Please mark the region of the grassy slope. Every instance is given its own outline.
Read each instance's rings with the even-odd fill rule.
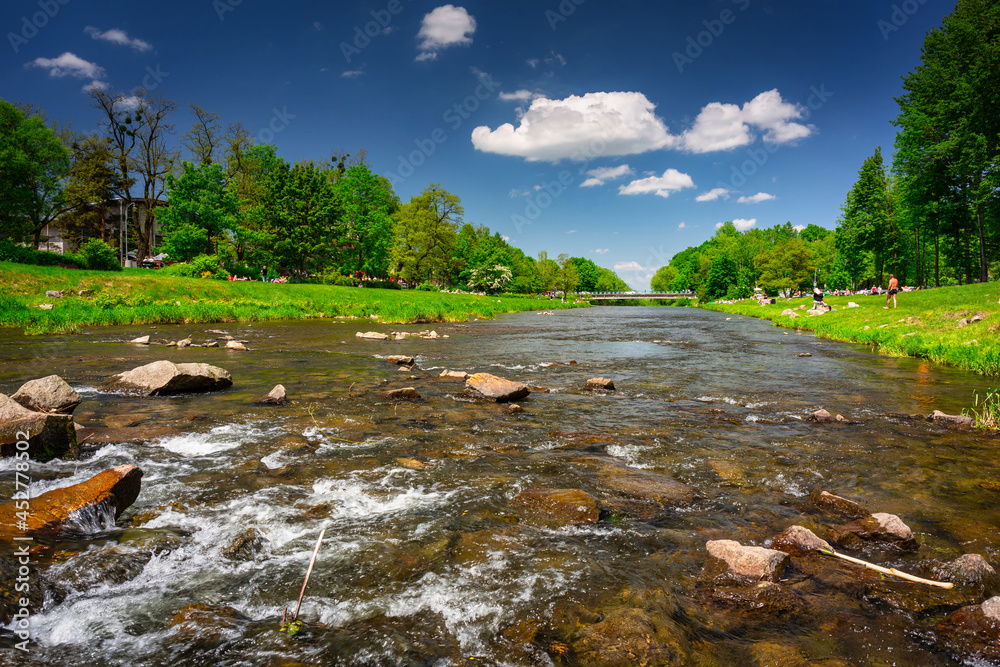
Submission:
[[[821,316],[792,318],[781,315],[784,310],[806,304],[811,307],[812,297],[780,301],[776,305],[760,306],[753,300],[732,304],[706,304],[704,308],[773,320],[778,326],[812,331],[824,338],[874,345],[883,354],[923,358],[995,377],[1000,375],[1000,284],[991,283],[931,289],[899,294],[897,309],[884,310],[885,296],[826,297],[825,301],[837,310]],[[958,321],[978,313],[985,313],[985,320],[959,328]],[[858,304],[860,308],[845,308],[851,300]]]
[[[512,297],[492,297],[315,285],[267,284],[259,282],[235,282],[168,277],[151,270],[128,269],[123,272],[99,272],[32,266],[0,262],[0,326],[22,327],[30,334],[71,332],[86,326],[153,323],[247,321],[344,316],[365,317],[376,316],[379,321],[397,323],[421,321],[463,321],[472,317],[491,318],[500,313],[572,306],[554,301]],[[44,297],[46,290],[65,290],[66,298],[54,299]],[[76,291],[86,289],[95,290],[91,298],[77,296]],[[42,303],[54,304],[50,311],[37,308]]]

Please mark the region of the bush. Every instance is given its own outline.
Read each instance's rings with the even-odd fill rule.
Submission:
[[[256,271],[245,263],[231,262],[225,262],[223,266],[228,273],[239,278],[246,278],[259,280],[260,272]]]
[[[218,279],[223,280],[228,279],[230,274],[220,266],[218,257],[214,255],[201,255],[194,258],[190,263],[169,265],[162,270],[166,275],[171,275],[183,277]]]
[[[337,273],[328,273],[322,275],[321,280],[322,284],[326,285],[341,286],[346,286],[350,287],[357,286],[358,282],[355,278]]]
[[[73,268],[86,268],[86,262],[81,258],[72,254],[62,254],[38,250],[32,247],[19,245],[7,240],[0,240],[0,261],[5,261],[24,264],[47,266],[69,266]]]
[[[426,281],[417,286],[415,289],[419,291],[434,292],[439,292],[441,288],[437,286]]]
[[[80,247],[79,252],[80,257],[84,260],[88,269],[106,271],[122,271],[115,252],[107,243],[99,239],[94,238],[89,240]]]
[[[397,290],[401,289],[399,284],[390,280],[371,280],[367,281],[363,281],[359,284],[363,287],[378,289],[392,289]]]

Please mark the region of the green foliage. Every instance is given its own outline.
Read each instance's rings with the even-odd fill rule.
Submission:
[[[28,246],[17,244],[9,240],[0,239],[0,261],[12,262],[20,264],[27,264],[43,266],[69,266],[77,268],[86,268],[86,262],[82,258],[69,254],[65,255],[52,252],[40,251]]]
[[[230,274],[223,267],[218,257],[213,255],[199,255],[187,263],[172,264],[159,271],[166,275],[193,278],[205,278],[221,280],[227,280]]]
[[[440,288],[436,285],[432,284],[428,282],[425,282],[418,285],[416,289],[420,291],[431,292],[439,292]]]
[[[373,173],[363,164],[348,167],[336,181],[334,192],[340,204],[342,217],[337,232],[337,251],[341,271],[348,273],[363,272],[367,275],[385,277],[388,273],[392,245],[393,221],[392,217],[399,208],[400,203],[388,180]]]
[[[975,424],[977,428],[986,429],[1000,429],[1000,387],[995,387],[991,389],[987,389],[982,397],[977,390],[974,394],[974,407],[963,411],[963,415],[969,416],[975,419]]]
[[[367,288],[375,289],[398,290],[402,289],[400,285],[396,282],[391,280],[367,280],[359,283],[360,286]]]
[[[200,255],[210,254],[211,250],[211,244],[209,240],[208,231],[199,225],[187,223],[181,223],[169,231],[165,236],[162,248],[171,261],[186,262]]]
[[[79,254],[85,262],[87,268],[92,270],[111,271],[121,271],[122,268],[118,261],[117,254],[108,243],[96,238],[86,241],[79,249]]]

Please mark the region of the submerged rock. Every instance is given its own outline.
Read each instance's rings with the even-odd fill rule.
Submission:
[[[956,415],[949,415],[938,410],[934,410],[928,418],[928,420],[938,423],[949,425],[965,427],[973,427],[976,421],[971,417]]]
[[[808,497],[813,505],[820,509],[839,513],[851,517],[858,518],[870,516],[868,510],[862,505],[856,501],[832,494],[819,488],[814,488]]]
[[[224,369],[204,363],[188,363],[176,364],[163,359],[111,377],[102,384],[101,389],[106,392],[120,392],[145,396],[161,396],[185,393],[217,391],[233,386],[231,375]]]
[[[57,530],[65,524],[82,518],[82,511],[86,510],[99,513],[106,512],[116,520],[138,497],[141,487],[142,470],[135,465],[122,465],[104,471],[82,483],[50,491],[29,500],[29,508],[26,518],[19,517],[15,500],[0,504],[0,535],[21,534]]]
[[[266,546],[266,541],[257,531],[254,527],[249,527],[234,539],[228,546],[223,549],[222,555],[229,560],[238,561],[251,561],[256,559],[264,550]]]
[[[58,375],[51,375],[46,377],[29,381],[20,387],[11,397],[15,401],[30,410],[46,413],[69,414],[82,402],[78,393]]]
[[[811,530],[799,525],[793,525],[777,536],[771,545],[775,549],[793,555],[804,555],[812,553],[819,549],[833,550],[831,545],[814,534]]]
[[[633,667],[637,665],[678,665],[687,664],[687,648],[681,632],[671,620],[639,609],[630,609],[612,615],[605,619],[580,631],[572,646],[579,664],[591,667]]]
[[[420,399],[421,396],[414,387],[407,387],[405,388],[397,389],[386,392],[385,397],[391,400],[413,400]]]
[[[1000,660],[1000,597],[992,597],[980,605],[966,606],[951,614],[935,627],[936,632],[943,644],[952,651],[968,659],[995,661]]]
[[[858,548],[866,544],[879,544],[893,547],[906,551],[915,550],[919,546],[911,530],[898,516],[885,513],[875,513],[869,517],[855,521],[835,529],[835,540],[846,546],[854,548]]]
[[[600,518],[601,504],[596,498],[579,489],[558,489],[536,488],[523,491],[511,501],[511,507],[523,511],[528,523],[554,527],[570,524],[589,523],[597,523]]]
[[[995,585],[997,581],[997,573],[980,554],[966,554],[953,561],[935,568],[935,575],[961,585],[971,585],[988,584]]]
[[[703,576],[714,583],[723,585],[752,586],[764,581],[773,582],[779,577],[789,563],[789,555],[785,552],[761,547],[745,546],[733,540],[716,540],[705,543],[708,556],[703,571]]]
[[[115,547],[86,551],[71,558],[59,570],[55,585],[62,594],[67,595],[74,591],[85,591],[101,584],[117,585],[131,580],[140,574],[152,557],[152,552],[129,550]]]
[[[485,373],[477,373],[467,378],[465,387],[476,396],[495,401],[499,403],[520,400],[530,395],[530,389],[525,385],[521,383],[504,379]]]
[[[283,405],[286,401],[286,391],[283,385],[278,384],[267,394],[259,398],[254,400],[254,404],[263,405]]]
[[[664,474],[631,468],[605,460],[601,464],[598,474],[598,481],[602,486],[625,495],[652,501],[662,506],[687,505],[697,497],[697,490],[679,482]]]
[[[376,332],[357,332],[356,335],[357,338],[372,340],[388,340],[391,338],[388,335]]]
[[[42,462],[57,458],[69,457],[74,458],[77,453],[77,435],[71,416],[45,413],[28,409],[4,394],[0,394],[0,457],[11,457],[25,450],[31,459]],[[19,449],[19,443],[27,442],[27,449]]]
[[[587,380],[586,387],[589,390],[596,390],[615,391],[615,385],[613,380],[601,377],[599,378],[594,378]]]

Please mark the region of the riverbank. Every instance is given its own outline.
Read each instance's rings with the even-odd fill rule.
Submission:
[[[147,269],[130,269],[116,273],[33,266],[0,262],[0,326],[23,328],[27,334],[72,333],[84,327],[141,324],[247,322],[268,320],[322,318],[368,318],[386,323],[435,322],[460,322],[475,318],[490,319],[503,313],[578,307],[577,305],[522,297],[502,297],[315,285],[273,284],[249,281],[237,282],[164,276]],[[51,291],[64,293],[62,297],[45,297]]]
[[[806,311],[812,306],[812,297],[777,301],[775,305],[761,306],[752,300],[729,304],[704,304],[705,309],[772,320],[779,327],[811,331],[824,338],[874,346],[881,354],[921,358],[994,377],[1000,376],[1000,284],[988,283],[905,292],[897,296],[898,308],[885,310],[886,297],[858,295],[847,297],[828,297],[824,300],[835,310],[820,316],[808,316]],[[796,316],[786,313],[791,308]],[[853,302],[859,307],[848,307]]]

